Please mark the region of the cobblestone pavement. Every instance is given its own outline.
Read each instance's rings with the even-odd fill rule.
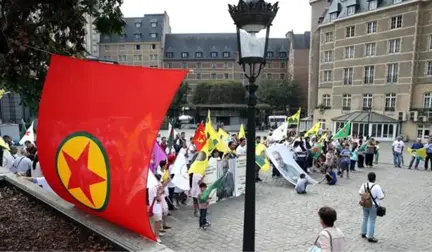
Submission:
[[[319,219],[317,213],[319,208],[326,205],[335,208],[338,213],[338,219],[336,225],[342,229],[346,237],[346,251],[430,251],[430,230],[432,223],[430,212],[432,205],[430,198],[432,191],[432,171],[412,170],[394,168],[390,165],[383,164],[373,168],[367,168],[352,174],[350,179],[340,179],[337,186],[329,186],[321,184],[310,187],[307,195],[299,195],[294,192],[293,187],[281,178],[273,179],[267,174],[262,174],[263,182],[257,184],[256,207],[256,251],[306,251],[314,241],[320,229]],[[241,251],[244,201],[243,196],[214,204],[209,208],[210,214],[208,218],[213,226],[206,231],[198,230],[198,219],[194,217],[190,206],[186,206],[172,213],[168,223],[174,227],[162,237],[163,244],[176,251]],[[359,236],[362,214],[361,209],[358,205],[359,198],[358,191],[360,186],[366,179],[366,175],[370,170],[377,173],[377,181],[383,188],[386,193],[386,199],[382,202],[387,208],[387,215],[382,218],[378,217],[376,231],[377,244],[371,244]],[[313,174],[316,179],[321,178],[320,174]]]

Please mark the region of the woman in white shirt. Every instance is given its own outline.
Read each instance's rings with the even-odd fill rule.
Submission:
[[[18,151],[18,155],[13,164],[10,170],[11,172],[20,174],[21,175],[30,175],[30,171],[32,167],[32,162],[29,158],[24,155],[25,153],[23,149],[21,149]]]
[[[215,167],[216,169],[217,165],[217,161],[220,160],[221,160],[219,156],[219,152],[216,150],[215,149],[212,153],[212,155],[209,160],[208,166]]]
[[[369,240],[367,241],[375,243],[379,241],[374,237],[375,233],[375,226],[377,215],[377,208],[380,204],[380,202],[384,197],[384,193],[382,189],[379,185],[375,183],[376,179],[376,175],[373,171],[368,174],[368,182],[364,183],[360,188],[359,192],[360,196],[369,191],[370,193],[370,197],[373,197],[372,203],[372,207],[370,208],[363,207],[363,219],[361,229],[361,236]]]

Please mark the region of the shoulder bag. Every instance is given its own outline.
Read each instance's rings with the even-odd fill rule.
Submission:
[[[317,244],[318,240],[320,236],[318,234],[318,236],[315,241],[313,246],[310,247],[308,251],[309,252],[321,252],[322,250]],[[333,251],[332,238],[331,234],[328,230],[324,230],[329,236],[330,241],[330,245],[331,251]]]
[[[373,197],[372,193],[369,187],[367,187],[367,191],[368,190],[373,202],[377,208],[377,216],[382,217],[386,215],[386,208],[382,206],[378,205],[375,199],[375,197]]]

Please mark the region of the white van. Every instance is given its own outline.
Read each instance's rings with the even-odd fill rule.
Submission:
[[[268,119],[268,123],[271,128],[276,128],[283,124],[287,119],[287,116],[279,115],[275,115],[273,116],[269,116]]]

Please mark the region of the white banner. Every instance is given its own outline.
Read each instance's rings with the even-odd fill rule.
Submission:
[[[227,160],[220,160],[222,161],[218,161],[217,174],[218,172],[218,178],[225,176],[225,178],[222,183],[221,187],[217,189],[217,201],[218,201],[229,198],[235,196],[235,185],[234,174]]]
[[[182,190],[185,191],[191,190],[190,189],[189,176],[186,161],[185,154],[185,150],[182,148],[177,156],[177,157],[173,165],[173,167],[171,171],[171,174],[175,174],[171,182],[177,187]]]
[[[213,160],[213,158],[211,158],[209,165],[206,170],[205,176],[203,182],[207,184],[207,187],[209,187],[219,178],[218,175],[217,165],[219,161]],[[211,197],[210,204],[217,202],[217,195],[214,193],[212,193]]]
[[[245,193],[246,173],[246,156],[242,156],[236,159],[232,159],[231,166],[233,168],[229,169],[232,170],[234,174],[235,193],[234,193],[236,197],[237,197]]]
[[[282,144],[279,144],[271,146],[267,149],[267,155],[271,160],[275,167],[283,176],[287,180],[294,185],[296,184],[297,180],[302,173],[306,174],[306,177],[310,183],[314,184],[318,183],[304,172],[297,163],[294,159],[293,152],[286,146]]]

